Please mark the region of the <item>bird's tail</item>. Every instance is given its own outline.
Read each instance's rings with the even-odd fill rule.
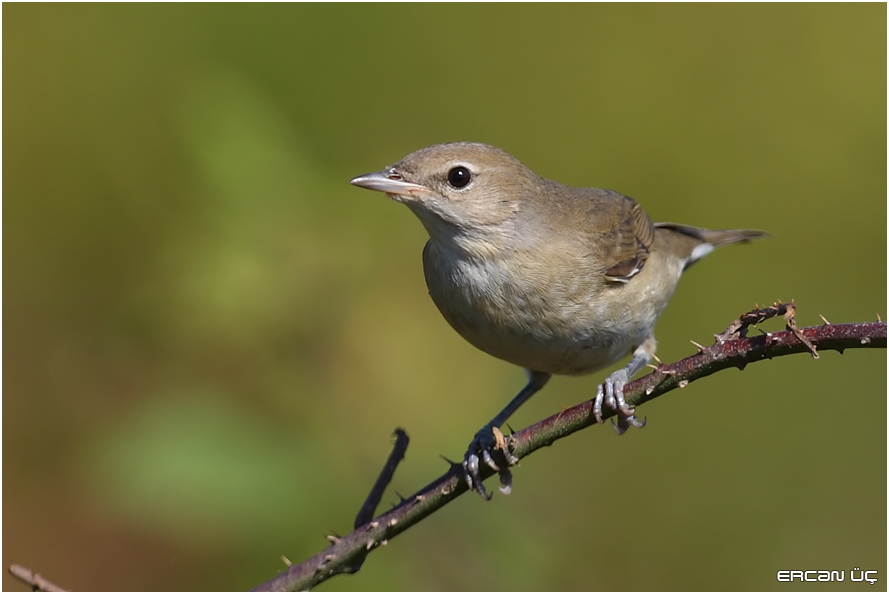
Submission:
[[[700,243],[694,247],[685,265],[686,268],[716,248],[729,244],[738,243],[769,237],[770,233],[759,230],[742,229],[720,230],[711,230],[673,223],[655,223],[655,227],[665,228],[698,240]]]

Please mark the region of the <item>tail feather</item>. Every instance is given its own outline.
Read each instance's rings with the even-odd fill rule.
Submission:
[[[666,228],[693,237],[711,245],[715,248],[734,243],[742,242],[769,237],[771,234],[767,232],[759,230],[740,229],[724,230],[711,230],[673,223],[655,223],[655,227]]]
[[[700,242],[692,251],[685,264],[686,268],[716,248],[729,244],[738,243],[769,237],[770,233],[759,230],[739,229],[725,230],[711,230],[673,223],[655,223],[655,227],[668,229],[696,239]]]

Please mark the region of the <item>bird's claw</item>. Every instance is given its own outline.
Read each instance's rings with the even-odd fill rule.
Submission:
[[[464,477],[470,489],[474,491],[487,500],[491,500],[491,495],[485,490],[480,474],[480,462],[484,462],[484,464],[499,474],[501,484],[500,491],[506,495],[511,491],[512,475],[508,467],[515,464],[519,459],[509,451],[505,438],[498,427],[485,426],[476,434],[468,449],[463,461]]]
[[[593,403],[593,414],[598,423],[603,423],[603,405],[616,413],[617,421],[612,420],[612,426],[619,435],[624,433],[631,426],[640,428],[645,427],[646,419],[639,420],[635,414],[635,408],[629,405],[625,400],[623,390],[629,379],[629,375],[626,369],[620,369],[608,376],[602,384],[597,387],[597,394]]]

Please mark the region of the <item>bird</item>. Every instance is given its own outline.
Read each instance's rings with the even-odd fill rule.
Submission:
[[[520,392],[474,436],[463,459],[463,476],[469,488],[486,499],[491,499],[480,478],[482,462],[500,474],[502,492],[509,493],[512,478],[508,468],[519,460],[502,445],[501,425],[555,375],[584,375],[607,368],[630,354],[629,363],[604,378],[593,401],[593,415],[603,423],[603,407],[613,410],[618,421],[611,420],[618,433],[644,425],[624,398],[624,385],[656,355],[655,323],[667,305],[684,270],[720,246],[767,237],[767,232],[748,229],[712,230],[673,223],[654,223],[635,200],[615,191],[590,187],[576,188],[540,177],[509,153],[491,145],[473,142],[451,142],[422,148],[381,171],[354,177],[350,184],[382,193],[408,207],[430,235],[421,255],[429,295],[446,321],[469,343],[488,354],[526,369],[527,382]]]

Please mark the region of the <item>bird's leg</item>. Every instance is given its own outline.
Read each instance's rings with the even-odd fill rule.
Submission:
[[[520,392],[491,421],[478,431],[470,444],[463,462],[465,480],[470,488],[486,499],[491,498],[482,484],[479,471],[480,460],[499,474],[501,483],[500,491],[508,494],[511,484],[511,474],[508,468],[519,460],[503,445],[499,427],[526,401],[550,380],[551,374],[526,370],[528,374],[528,382]]]
[[[627,404],[623,392],[624,386],[629,382],[630,378],[649,362],[654,355],[657,343],[653,336],[649,336],[634,352],[630,361],[627,366],[612,373],[605,380],[597,389],[597,394],[593,404],[593,414],[599,423],[603,423],[602,412],[603,404],[617,413],[618,421],[611,420],[617,434],[623,434],[631,425],[641,429],[645,424],[645,419],[639,421],[635,415],[635,409]]]

